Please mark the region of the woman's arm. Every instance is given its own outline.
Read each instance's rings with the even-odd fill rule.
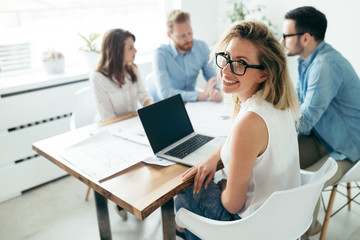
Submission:
[[[228,178],[226,182],[222,184],[223,189],[221,197],[222,204],[229,212],[234,214],[239,212],[243,207],[246,201],[246,194],[248,190],[248,186],[253,170],[254,165],[257,157],[261,155],[266,150],[268,143],[268,134],[267,127],[264,121],[260,116],[253,112],[248,112],[243,118],[236,122],[234,127],[232,140],[229,167]]]
[[[116,117],[115,110],[114,108],[107,89],[106,86],[106,81],[110,81],[110,80],[98,72],[94,72],[90,77],[90,83],[93,89],[96,101],[97,108],[102,121],[103,121]]]
[[[205,190],[214,176],[217,168],[217,165],[220,159],[221,145],[220,147],[210,154],[201,162],[198,165],[194,166],[186,171],[183,175],[183,181],[184,181],[190,178],[195,174],[194,181],[193,193],[199,193],[201,189],[203,182]]]
[[[148,99],[145,101],[143,106],[145,107],[146,106],[150,105],[154,103],[154,101],[151,97],[150,99]]]
[[[141,78],[139,73],[137,69],[136,72],[136,73],[138,77],[137,86],[137,93],[139,101],[143,107],[147,106],[153,103],[154,103],[154,101],[152,97],[148,91],[147,90],[145,86],[142,78]]]

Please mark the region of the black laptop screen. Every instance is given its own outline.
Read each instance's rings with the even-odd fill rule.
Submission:
[[[156,153],[164,148],[186,136],[194,131],[187,113],[182,99],[180,94],[171,97],[163,100],[138,110],[138,114],[139,116],[147,136],[153,151]]]

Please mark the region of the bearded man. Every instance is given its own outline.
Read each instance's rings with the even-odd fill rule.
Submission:
[[[222,101],[222,95],[217,81],[216,72],[212,63],[209,62],[210,49],[204,41],[193,38],[193,33],[190,21],[190,17],[189,13],[179,10],[173,10],[168,14],[167,21],[167,34],[170,40],[168,44],[164,44],[157,48],[154,55],[153,70],[155,77],[157,91],[161,98],[166,98],[180,93],[184,102],[201,101],[211,101],[218,102]],[[205,89],[201,90],[196,90],[196,84],[200,69],[206,81]]]

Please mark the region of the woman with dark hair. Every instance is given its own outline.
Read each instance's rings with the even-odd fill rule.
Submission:
[[[126,114],[137,110],[139,101],[142,106],[146,106],[154,102],[139,78],[137,67],[134,62],[136,51],[135,46],[134,48],[135,37],[131,32],[120,29],[112,29],[105,33],[102,44],[100,61],[97,67],[90,77],[90,82],[94,91],[98,110],[101,120],[102,121]]]

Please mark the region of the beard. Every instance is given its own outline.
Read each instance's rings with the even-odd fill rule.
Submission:
[[[182,45],[177,43],[177,42],[174,41],[174,44],[176,48],[182,51],[186,51],[186,52],[191,50],[193,46],[193,41],[190,41],[183,44]]]
[[[297,43],[292,49],[286,48],[285,47],[286,51],[287,56],[294,56],[299,55],[304,51],[304,47],[298,42]]]

